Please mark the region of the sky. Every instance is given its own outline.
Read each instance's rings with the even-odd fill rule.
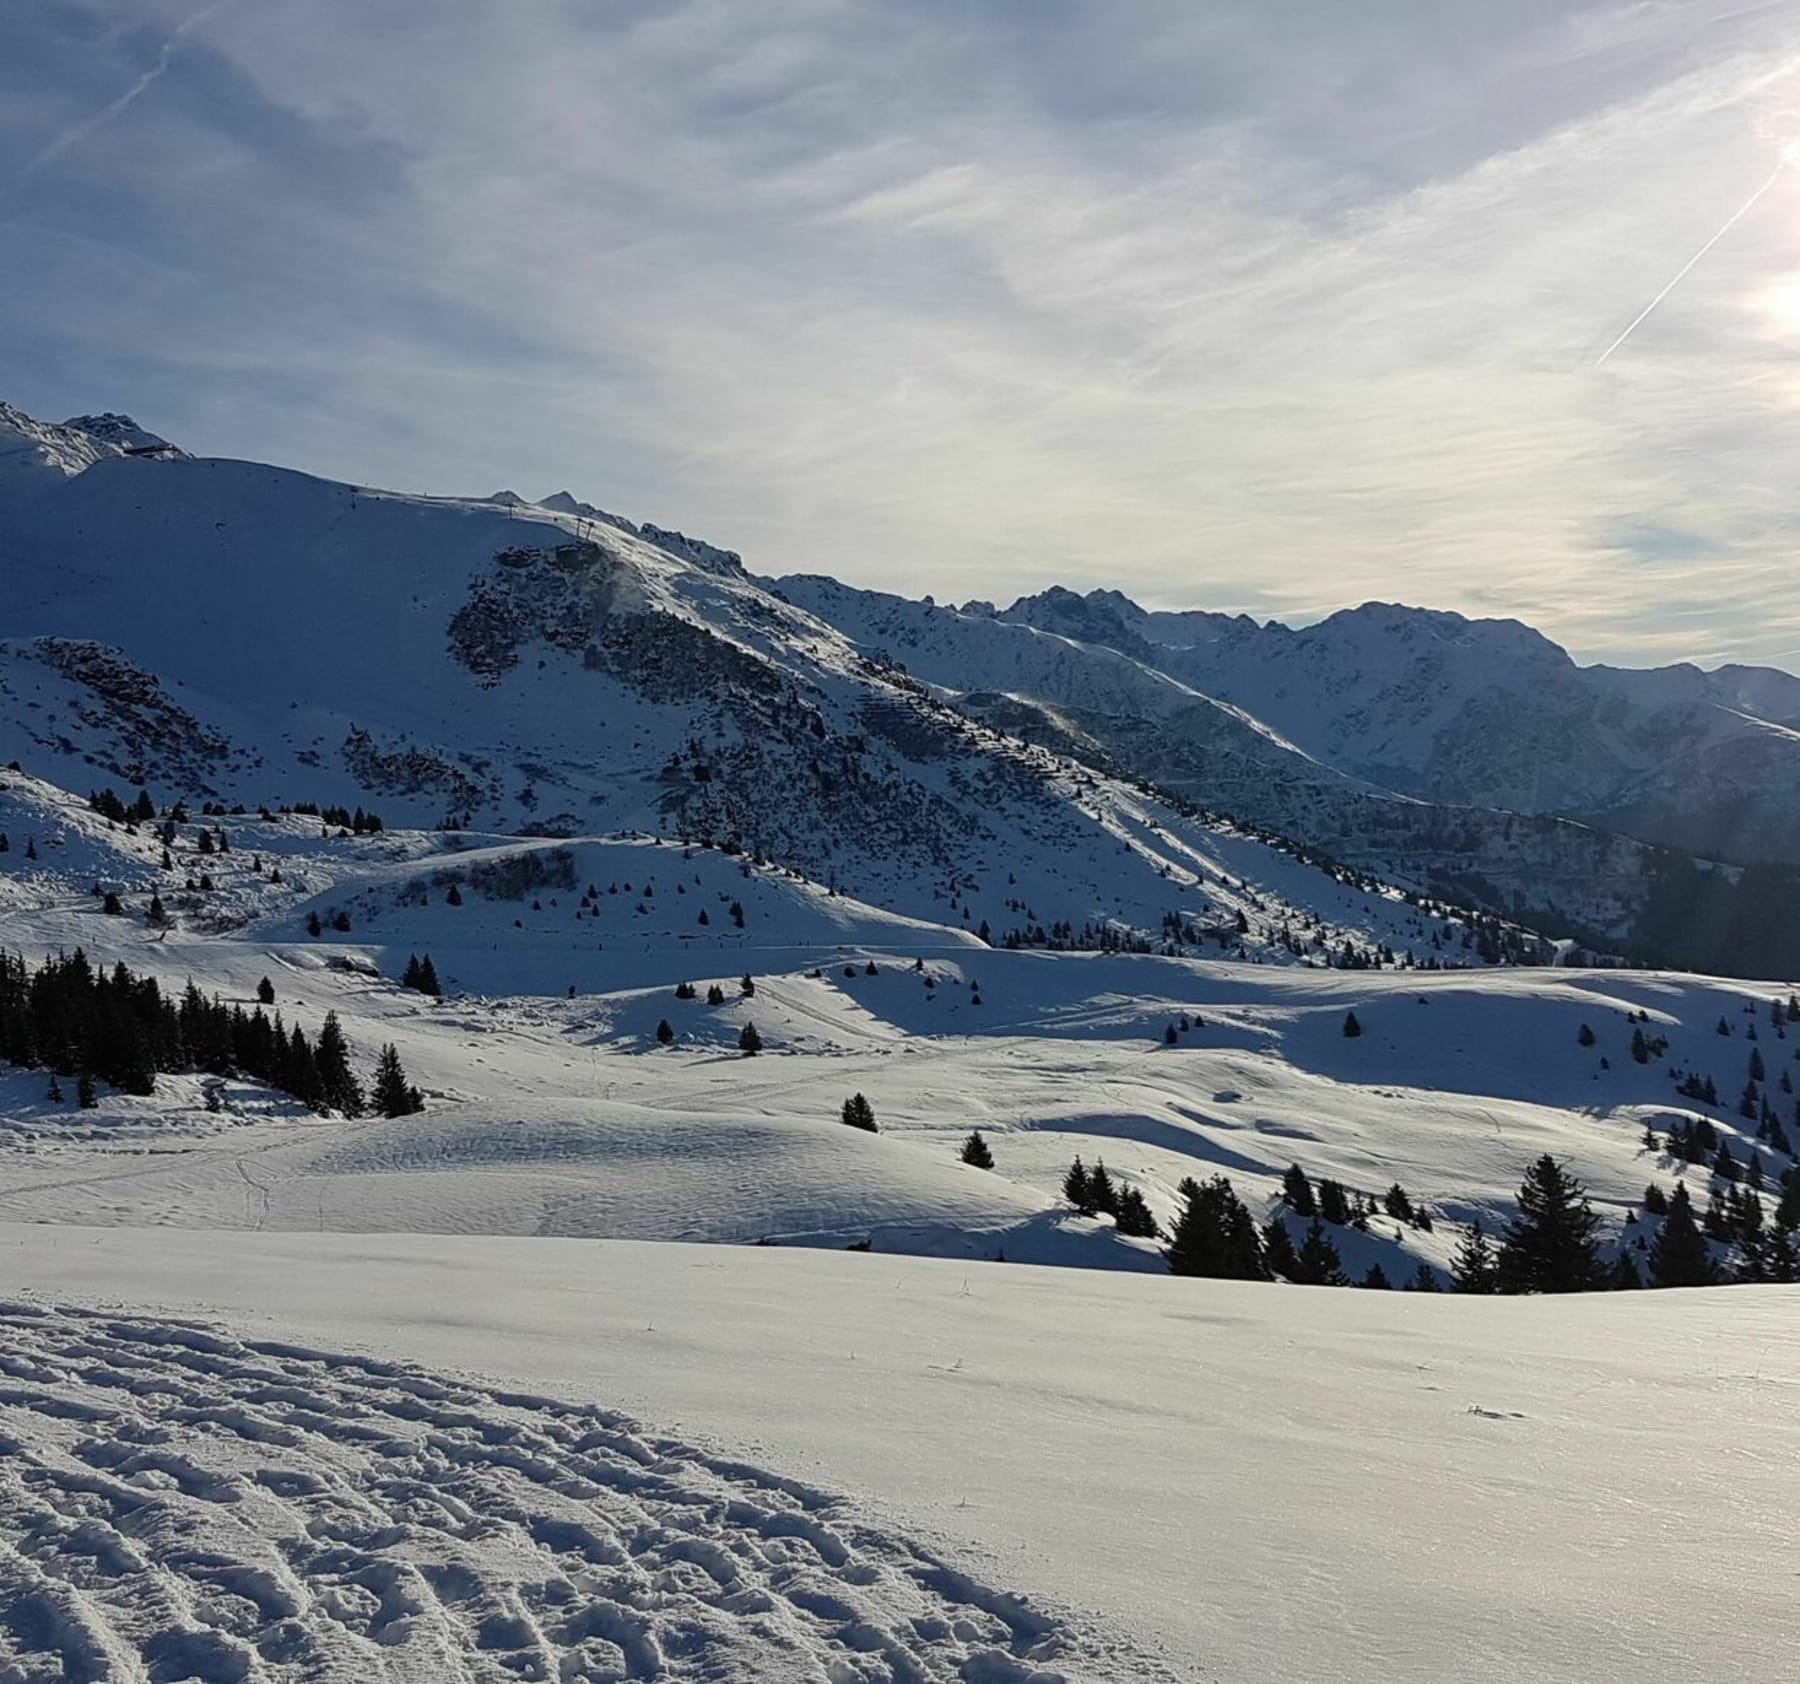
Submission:
[[[817,572],[910,595],[1003,600],[1050,585],[1117,587],[1154,606],[1239,610],[1298,622],[1370,598],[1528,620],[1590,661],[1756,660],[1800,670],[1800,146],[1800,0],[1487,0],[993,1],[627,0],[36,0],[0,10],[0,396],[42,417],[118,409],[197,453],[252,457],[397,489],[539,497],[558,490],[737,549],[758,573]],[[1763,194],[1616,351],[1616,337],[1758,188]]]

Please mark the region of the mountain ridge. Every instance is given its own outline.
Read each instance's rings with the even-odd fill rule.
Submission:
[[[1372,603],[1298,630],[1241,616],[1146,610],[1118,591],[1047,590],[1009,605],[941,606],[808,575],[760,576],[733,551],[574,498],[416,497],[225,458],[192,458],[117,415],[52,425],[6,410],[24,472],[0,480],[0,558],[20,583],[0,610],[0,744],[35,770],[75,783],[92,767],[203,799],[377,799],[407,821],[566,836],[620,828],[728,840],[913,914],[953,904],[997,932],[1068,927],[1097,939],[1151,940],[1177,910],[1159,883],[1204,881],[1222,820],[1412,893],[1523,921],[1601,951],[1634,942],[1671,961],[1705,950],[1699,938],[1649,943],[1641,926],[1679,847],[1738,865],[1800,847],[1800,734],[1770,713],[1800,715],[1800,684],[1770,669],[1584,669],[1529,626]],[[1035,895],[996,895],[998,861],[1018,859]]]

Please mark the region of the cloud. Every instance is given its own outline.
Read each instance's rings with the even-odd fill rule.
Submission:
[[[1302,616],[1368,596],[1528,618],[1587,656],[1792,658],[1800,617],[1781,588],[1795,535],[1787,468],[1800,441],[1791,296],[1800,284],[1800,171],[1784,177],[1600,370],[1600,351],[1770,171],[1800,106],[1781,4],[1704,7],[1522,0],[1506,8],[1141,0],[1119,7],[706,0],[610,8],[472,0],[230,8],[167,53],[185,14],[166,7],[95,49],[91,10],[47,0],[77,53],[40,47],[36,99],[0,138],[33,159],[93,118],[95,59],[163,78],[156,100],[111,101],[109,145],[60,146],[0,215],[40,261],[0,332],[0,359],[26,373],[15,399],[56,409],[129,406],[184,443],[429,489],[560,488],[728,542],[767,572],[806,569],[953,598],[1113,584],[1154,603]]]
[[[124,112],[166,72],[183,37],[199,26],[219,8],[216,3],[201,7],[180,21],[162,42],[153,61],[119,94],[96,111],[72,124],[57,134],[34,156],[27,161],[20,172],[21,179],[27,178],[50,165],[63,154]]]

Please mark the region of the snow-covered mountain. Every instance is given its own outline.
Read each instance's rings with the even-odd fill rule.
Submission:
[[[1149,613],[1117,593],[1052,590],[1002,609],[917,602],[810,576],[756,577],[733,551],[559,493],[533,504],[511,490],[471,499],[404,496],[241,461],[193,459],[119,415],[46,425],[7,409],[12,474],[1,475],[0,754],[75,788],[104,777],[198,800],[375,805],[390,821],[569,836],[625,830],[728,841],[910,916],[966,911],[966,927],[1156,939],[1168,921],[1205,922],[1223,903],[1205,890],[1220,835],[1246,828],[1408,889],[1648,956],[1774,975],[1780,957],[1733,935],[1741,908],[1670,930],[1657,894],[1680,865],[1653,844],[1679,842],[1727,863],[1708,885],[1730,900],[1738,862],[1793,853],[1800,824],[1800,680],[1758,669],[1584,670],[1528,627],[1372,605],[1300,631],[1221,615]]]
[[[1188,808],[1017,734],[1003,709],[991,723],[946,699],[829,622],[749,578],[733,552],[580,505],[402,497],[241,461],[127,456],[108,446],[84,466],[11,499],[0,535],[0,564],[16,584],[0,604],[0,756],[79,789],[110,781],[197,803],[371,805],[390,823],[567,836],[629,831],[730,844],[897,911],[1036,942],[1161,942],[1220,928],[1273,955],[1341,927],[1347,939],[1410,953],[1429,925],[1393,897],[1344,885]],[[1013,628],[1019,643],[1113,675],[1117,707],[1193,716],[1244,766],[1237,788],[1306,761],[1256,722],[1128,661]]]
[[[1580,667],[1557,645],[1521,623],[1377,603],[1342,611],[1303,629],[1219,615],[1146,611],[1116,592],[1051,591],[1015,602],[1004,617],[1120,649],[1254,715],[1323,763],[1359,779],[1426,800],[1577,817],[1730,860],[1800,860],[1800,678],[1774,669],[1733,666],[1709,674],[1687,664],[1652,670]]]
[[[108,457],[131,455],[173,457],[185,454],[175,446],[138,426],[129,416],[112,413],[75,417],[61,424],[40,421],[0,401],[0,496],[18,497],[23,491],[67,478]]]

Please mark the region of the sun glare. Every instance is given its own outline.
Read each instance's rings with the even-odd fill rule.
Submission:
[[[1800,271],[1784,276],[1754,294],[1754,306],[1769,332],[1784,339],[1800,339]]]
[[[1785,166],[1800,168],[1800,136],[1785,142],[1781,149],[1780,156],[1781,161]]]

